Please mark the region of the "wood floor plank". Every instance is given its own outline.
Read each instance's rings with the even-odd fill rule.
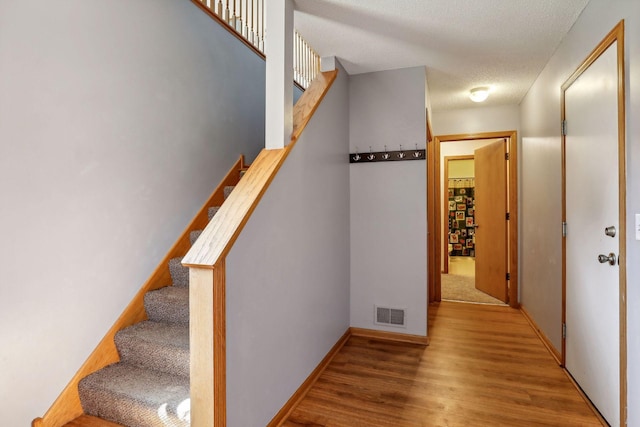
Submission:
[[[414,344],[394,343],[353,336],[346,344],[283,425],[287,427],[346,427],[369,426],[389,427],[478,426],[601,426],[599,420],[541,342],[520,312],[507,307],[442,302],[429,308],[430,345],[426,347]]]

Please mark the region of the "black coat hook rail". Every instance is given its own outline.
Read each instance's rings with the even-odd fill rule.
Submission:
[[[350,153],[349,155],[350,163],[364,163],[383,162],[417,160],[425,160],[426,152],[424,149],[420,150],[410,149],[412,150],[392,151],[373,152],[363,153]]]

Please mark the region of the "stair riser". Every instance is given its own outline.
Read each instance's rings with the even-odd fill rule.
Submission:
[[[146,427],[165,427],[169,426],[182,427],[189,427],[190,423],[188,415],[186,419],[180,419],[178,415],[175,406],[173,408],[165,407],[155,408],[145,407],[134,401],[114,395],[111,393],[99,390],[80,390],[80,397],[86,414],[102,418],[125,426]],[[96,402],[95,406],[91,402]]]
[[[122,342],[116,339],[116,344],[122,361],[132,365],[137,366],[187,378],[189,377],[189,349],[174,348],[155,344],[137,341]]]
[[[189,324],[189,303],[188,298],[183,300],[179,300],[149,296],[145,296],[145,308],[149,320],[160,322],[183,324]]]
[[[181,265],[182,258],[175,258],[170,260],[169,265],[171,275],[174,286],[187,287],[189,283],[189,268]]]

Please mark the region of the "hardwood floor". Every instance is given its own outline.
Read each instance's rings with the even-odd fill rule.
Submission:
[[[353,337],[346,344],[283,425],[287,427],[312,426],[316,427],[399,426],[601,426],[599,420],[543,345],[519,311],[506,307],[444,302],[429,307],[430,346],[393,343]]]

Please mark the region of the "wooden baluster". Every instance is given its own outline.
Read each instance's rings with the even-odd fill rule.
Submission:
[[[303,71],[304,75],[303,81],[304,79],[304,85],[305,89],[309,87],[309,47],[306,42],[307,41],[303,40],[304,52],[304,67]]]
[[[302,86],[304,86],[303,77],[303,59],[304,53],[302,40],[299,35],[298,33],[297,35],[298,47],[298,61],[297,59],[298,65],[297,63],[298,71],[298,83]]]
[[[317,55],[314,50],[312,53],[312,65],[311,80],[312,82],[315,78],[317,74],[318,59]]]
[[[261,44],[261,49],[264,53],[265,46],[264,45],[264,41],[266,33],[266,12],[265,3],[263,3],[267,0],[261,0],[262,6],[262,23]]]
[[[300,36],[296,31],[295,36],[295,71],[294,76],[295,74],[295,80],[302,86],[302,72],[301,67],[302,61],[302,46]]]
[[[216,5],[215,12],[218,16],[219,18],[224,19],[223,14],[223,4],[221,0],[217,0]]]
[[[256,4],[256,42],[255,44],[258,49],[258,50],[262,50],[261,47],[261,36],[262,32],[261,25],[261,21],[263,2],[260,0],[258,0]]]
[[[253,13],[251,16],[251,27],[253,34],[253,44],[255,47],[258,43],[258,0],[253,0]]]
[[[301,86],[306,88],[304,80],[304,43],[301,37],[300,39],[300,49],[299,70],[299,83]]]
[[[236,25],[236,21],[237,17],[236,12],[236,1],[238,0],[229,0],[231,3],[230,16],[229,23],[235,30]]]
[[[294,31],[293,48],[293,57],[294,77],[294,81],[297,81],[297,58],[298,60],[297,44],[298,38],[297,40],[297,35]]]
[[[244,12],[244,20],[243,35],[247,41],[249,36],[248,31],[248,25],[249,15],[250,17],[248,6],[249,8],[249,0],[244,0],[245,5]]]
[[[246,15],[247,15],[246,22],[247,33],[246,38],[249,43],[253,43],[252,31],[253,23],[253,6],[254,0],[247,0],[247,4]]]

